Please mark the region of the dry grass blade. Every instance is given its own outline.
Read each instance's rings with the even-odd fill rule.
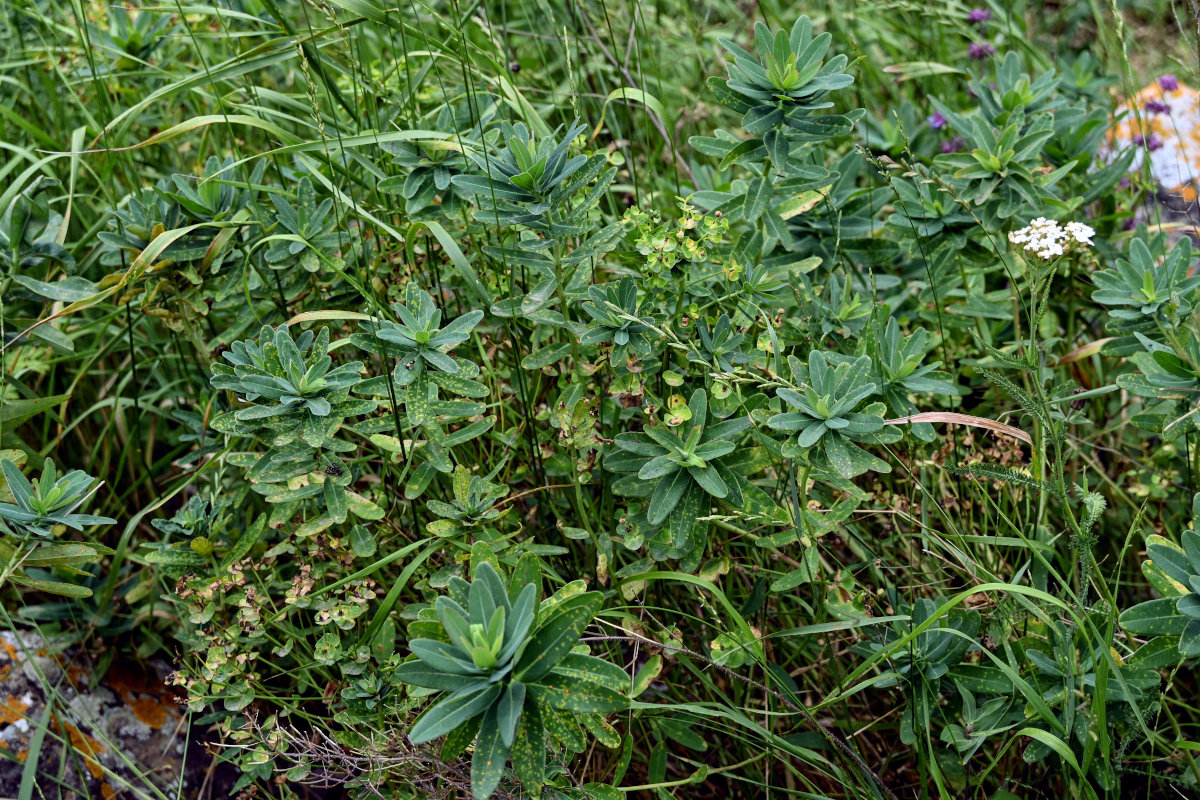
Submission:
[[[1085,344],[1066,354],[1056,361],[1054,366],[1061,366],[1097,354],[1103,346],[1105,344],[1113,340],[1116,337],[1105,337]]]
[[[960,424],[981,428],[1018,439],[1032,446],[1033,442],[1029,434],[1018,428],[989,419],[965,414],[949,412],[924,412],[909,416],[885,420],[885,425],[896,425],[916,423],[941,423]]]

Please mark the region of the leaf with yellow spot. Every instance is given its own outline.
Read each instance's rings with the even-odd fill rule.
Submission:
[[[1189,562],[1182,548],[1161,535],[1152,535],[1147,538],[1147,551],[1151,559],[1142,563],[1142,571],[1153,588],[1165,597],[1178,597],[1190,593],[1190,589],[1185,583],[1191,570]]]
[[[630,697],[637,697],[643,693],[659,675],[662,669],[663,661],[661,655],[654,655],[649,658],[646,663],[635,675],[630,693]]]
[[[568,712],[558,710],[548,706],[540,706],[542,717],[546,731],[565,748],[570,751],[576,753],[582,752],[586,748],[586,743],[581,731],[572,714]]]
[[[536,702],[527,702],[520,720],[516,737],[511,753],[513,766],[519,780],[531,796],[540,796],[540,788],[544,782],[546,743],[546,734],[540,710]]]
[[[554,669],[555,673],[566,675],[595,683],[618,692],[625,692],[630,687],[630,678],[623,669],[603,659],[584,654],[571,653]]]
[[[620,746],[621,738],[615,728],[606,721],[598,714],[583,714],[578,717],[584,725],[602,745],[610,749],[614,749]]]
[[[543,707],[547,706],[575,713],[610,713],[623,710],[628,706],[628,699],[620,693],[599,684],[576,677],[554,672],[544,678],[538,683],[529,685],[528,689]]]
[[[549,673],[573,648],[587,626],[599,610],[604,599],[600,593],[587,593],[564,602],[549,619],[544,621],[532,637],[514,671],[514,677],[518,680],[529,682],[536,681]]]
[[[492,706],[483,717],[472,760],[471,778],[472,794],[476,800],[486,800],[496,788],[501,780],[508,757],[509,749],[503,742],[497,719],[496,707]]]
[[[474,741],[479,730],[482,717],[477,716],[468,720],[449,733],[443,742],[440,757],[442,761],[448,763],[463,753],[470,744]]]
[[[586,593],[586,583],[582,580],[575,580],[564,585],[552,595],[540,604],[538,612],[539,619],[545,621],[549,619],[560,605],[570,599]]]

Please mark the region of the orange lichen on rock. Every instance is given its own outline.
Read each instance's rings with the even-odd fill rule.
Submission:
[[[53,734],[46,737],[39,758],[51,771],[66,758],[83,767],[64,778],[59,793],[65,798],[122,798],[131,794],[121,783],[132,775],[140,787],[141,775],[154,775],[156,784],[178,787],[185,747],[178,739],[177,725],[183,718],[171,689],[162,681],[170,665],[116,660],[103,673],[79,650],[49,645],[43,637],[35,633],[0,631],[0,678],[6,679],[0,699],[0,752],[12,763],[30,758],[30,734],[45,710],[47,699],[41,675],[51,676],[60,694],[50,701],[49,727]]]
[[[139,720],[155,730],[160,730],[173,717],[178,719],[178,715],[174,708],[166,707],[159,698],[142,696],[127,699],[127,703],[131,711]]]
[[[1148,158],[1151,173],[1161,189],[1181,195],[1184,200],[1191,201],[1197,197],[1196,186],[1200,178],[1200,92],[1173,79],[1167,82],[1165,78],[1148,85],[1136,94],[1131,101],[1117,110],[1117,121],[1109,132],[1109,160],[1132,146],[1137,150],[1130,170],[1137,171]]]
[[[67,682],[77,691],[87,687],[89,683],[89,672],[78,665],[68,664],[66,668]]]
[[[77,727],[69,722],[62,722],[56,713],[52,720],[52,728],[61,735],[65,734],[72,747],[83,759],[85,765],[89,772],[94,778],[99,779],[103,777],[104,772],[99,762],[99,756],[108,752],[106,747],[99,741],[84,733]]]
[[[108,686],[118,693],[136,718],[154,730],[161,730],[164,726],[175,723],[180,717],[173,692],[162,682],[137,675],[133,672],[114,672],[107,677]]]
[[[25,712],[31,707],[31,701],[9,694],[0,705],[0,723],[7,724],[13,724],[25,718]]]

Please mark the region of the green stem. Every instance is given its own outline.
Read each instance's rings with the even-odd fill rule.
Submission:
[[[806,534],[812,534],[811,524],[808,518],[807,511],[808,500],[807,495],[807,484],[812,467],[810,463],[806,463],[801,474],[800,480],[798,482],[798,488],[800,504],[799,512],[802,526]]]
[[[595,540],[595,534],[592,528],[589,514],[584,513],[586,508],[583,497],[582,490],[582,484],[580,480],[579,472],[575,468],[573,478],[575,500],[576,508],[581,520],[591,539]],[[582,451],[575,448],[575,459],[577,463],[582,458]]]

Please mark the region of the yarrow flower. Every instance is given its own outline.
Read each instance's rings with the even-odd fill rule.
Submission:
[[[980,25],[990,20],[992,16],[990,10],[982,8],[974,8],[968,13],[967,20],[969,24]]]
[[[968,48],[968,57],[972,59],[981,61],[986,59],[995,54],[995,49],[990,43],[971,43]]]
[[[1170,111],[1170,106],[1166,103],[1157,99],[1151,99],[1146,101],[1144,108],[1146,112],[1151,115],[1160,114],[1168,114]]]
[[[1158,78],[1158,85],[1165,91],[1176,91],[1180,87],[1176,76],[1172,74],[1167,74]]]
[[[933,115],[927,117],[927,121],[930,127],[934,129],[940,129],[946,125],[947,121],[940,111],[935,111]]]
[[[1068,222],[1065,226],[1066,233],[1072,237],[1077,243],[1089,246],[1093,244],[1092,239],[1095,234],[1094,228],[1086,224],[1077,222]]]
[[[1013,245],[1021,245],[1025,251],[1033,253],[1045,261],[1063,255],[1074,245],[1092,246],[1095,233],[1094,229],[1084,223],[1068,222],[1065,227],[1053,220],[1040,217],[1033,220],[1029,226],[1009,233],[1008,238]]]

